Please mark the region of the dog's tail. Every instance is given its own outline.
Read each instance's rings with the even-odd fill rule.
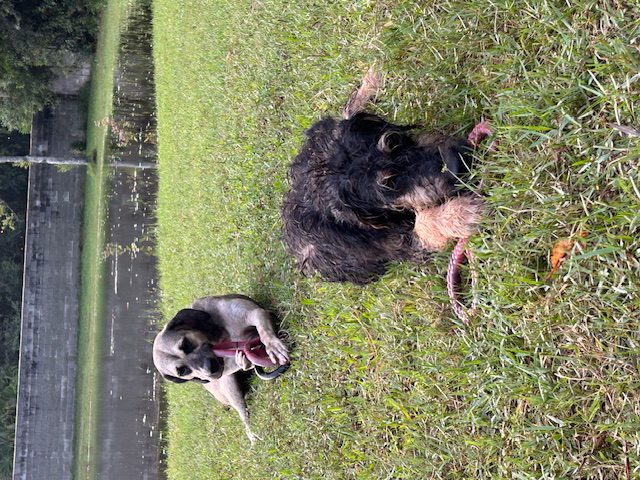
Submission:
[[[359,88],[352,92],[343,110],[343,114],[342,115],[344,119],[349,119],[355,114],[363,110],[365,106],[371,99],[375,97],[382,88],[383,84],[383,75],[373,66],[371,66],[365,75]]]

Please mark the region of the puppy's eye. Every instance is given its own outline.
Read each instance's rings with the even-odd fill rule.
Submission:
[[[192,342],[190,341],[186,338],[185,337],[181,343],[180,348],[187,355],[191,353],[195,348]]]
[[[176,371],[178,376],[181,377],[188,375],[191,373],[191,369],[189,367],[185,366],[181,366],[176,369]]]

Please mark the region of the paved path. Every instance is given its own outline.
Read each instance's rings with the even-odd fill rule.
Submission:
[[[30,167],[24,281],[20,363],[14,479],[71,479],[73,450],[74,412],[80,260],[80,231],[85,168],[77,168],[62,174],[54,166],[38,165]]]

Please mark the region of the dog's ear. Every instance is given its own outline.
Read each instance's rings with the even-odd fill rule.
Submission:
[[[166,331],[177,330],[196,330],[204,333],[211,338],[218,338],[222,333],[220,328],[214,323],[210,314],[205,311],[187,308],[180,310],[166,326]]]
[[[438,149],[443,161],[446,166],[448,171],[455,176],[459,177],[469,172],[473,162],[472,147],[465,139],[452,138],[454,139],[448,139],[444,144],[439,146]]]
[[[389,153],[403,144],[403,139],[402,135],[398,132],[392,131],[385,131],[379,138],[377,144],[377,149],[384,153]]]
[[[165,330],[198,329],[199,325],[208,323],[211,321],[211,317],[208,313],[204,311],[187,308],[179,311],[177,313],[167,325]]]
[[[209,383],[209,380],[205,380],[197,378],[188,379],[184,379],[170,375],[163,375],[163,378],[174,383],[178,383],[179,384],[189,382],[189,381],[204,384]]]

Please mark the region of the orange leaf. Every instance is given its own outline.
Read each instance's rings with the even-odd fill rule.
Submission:
[[[552,267],[550,271],[544,279],[548,280],[552,277],[562,264],[568,257],[574,245],[574,241],[570,239],[559,239],[553,246],[551,253],[551,257],[550,262]]]

